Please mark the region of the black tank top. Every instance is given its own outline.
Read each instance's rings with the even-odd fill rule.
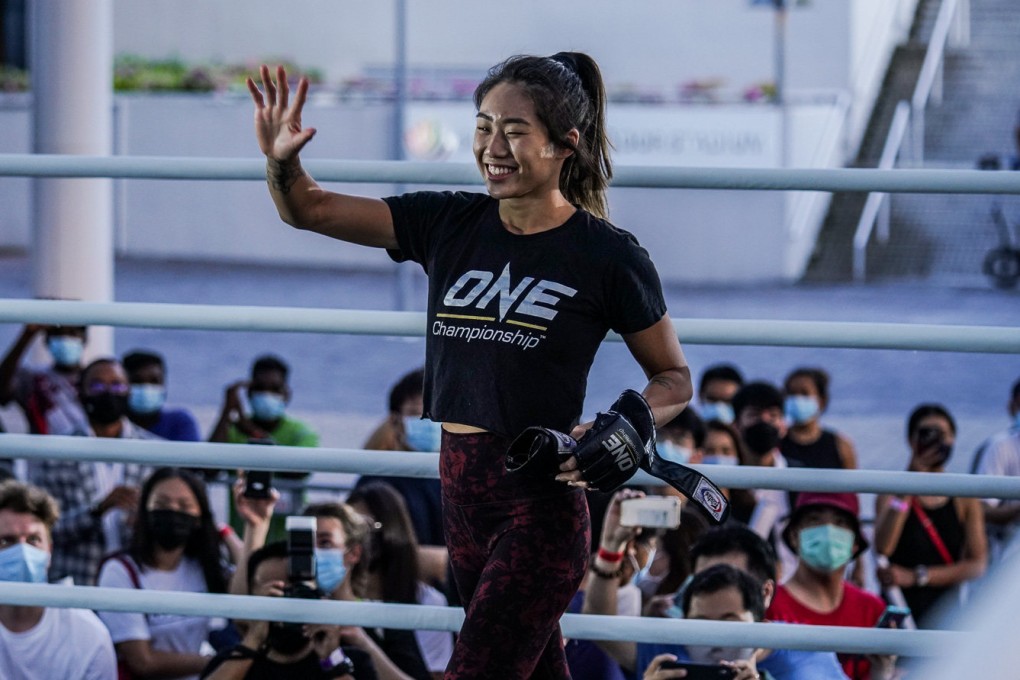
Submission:
[[[843,467],[839,454],[835,432],[823,430],[820,437],[815,442],[808,444],[801,444],[794,441],[789,433],[781,440],[780,447],[781,452],[791,467],[798,467],[838,469]]]
[[[911,509],[896,547],[890,557],[892,563],[912,569],[919,565],[936,566],[946,564],[913,509]],[[942,506],[932,509],[924,508],[926,513],[954,561],[959,560],[962,556],[965,543],[964,525],[957,512],[955,502],[951,497]],[[917,587],[903,588],[903,593],[916,621],[921,622],[928,610],[948,591],[954,588],[928,586],[921,588]]]

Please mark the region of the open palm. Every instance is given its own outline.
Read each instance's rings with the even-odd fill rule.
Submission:
[[[292,104],[289,100],[290,90],[285,70],[282,66],[278,66],[275,83],[270,76],[269,66],[262,65],[260,69],[262,87],[261,91],[252,78],[247,78],[247,84],[255,105],[254,119],[256,136],[261,150],[267,157],[281,161],[293,158],[315,134],[315,128],[302,128],[301,115],[308,91],[308,79],[300,78]]]

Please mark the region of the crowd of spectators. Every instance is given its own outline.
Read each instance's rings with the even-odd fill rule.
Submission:
[[[19,480],[7,460],[0,472],[0,581],[57,582],[158,591],[295,596],[351,601],[436,605],[458,604],[441,532],[441,495],[437,481],[393,476],[363,477],[329,501],[306,504],[300,489],[308,473],[279,474],[298,492],[283,496],[273,487],[254,494],[242,470],[231,488],[229,521],[216,522],[206,489],[220,471],[81,461],[32,460]],[[895,618],[894,627],[938,627],[945,609],[962,607],[991,560],[1001,559],[1020,523],[1020,501],[880,494],[875,501],[873,528],[865,521],[857,494],[724,488],[733,510],[730,522],[718,528],[683,497],[683,522],[674,529],[623,525],[620,504],[631,497],[677,493],[668,487],[627,487],[615,494],[589,492],[594,537],[600,537],[570,611],[607,615],[870,627],[905,603],[910,615]],[[0,605],[0,676],[14,678],[363,678],[431,680],[442,677],[454,645],[451,632],[387,629]],[[84,364],[87,327],[27,325],[0,362],[0,405],[16,401],[32,434],[318,447],[315,428],[286,413],[291,394],[288,364],[271,354],[255,358],[248,377],[227,386],[219,416],[205,437],[191,411],[167,406],[167,365],[156,351],[138,350]],[[659,454],[680,464],[856,469],[857,457],[851,438],[821,423],[830,402],[829,376],[819,367],[797,367],[780,384],[745,380],[737,366],[716,364],[702,372],[695,403],[656,433]],[[566,653],[576,679],[677,678],[670,665],[693,662],[727,666],[731,678],[882,680],[910,675],[910,662],[893,657],[688,645],[568,640]],[[362,446],[369,450],[438,451],[440,426],[423,418],[422,370],[404,374],[390,389],[387,412]],[[945,405],[921,402],[906,418],[903,468],[940,474],[953,453],[957,424]],[[1020,380],[1006,400],[1011,424],[985,441],[975,455],[973,473],[1020,476]],[[295,579],[283,519],[296,515],[308,517],[314,526],[314,579]],[[42,367],[27,366],[25,358],[34,339],[42,337],[53,361]]]

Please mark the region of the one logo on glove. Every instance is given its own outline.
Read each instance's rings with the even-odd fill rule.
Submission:
[[[701,506],[713,516],[717,522],[721,521],[726,505],[724,500],[717,491],[705,479],[701,479],[698,484],[694,492],[693,497],[696,501],[699,501]]]
[[[633,444],[627,436],[625,432],[621,429],[609,435],[606,439],[601,442],[602,447],[611,455],[618,469],[622,471],[629,470],[635,466],[636,461],[633,452],[635,448]]]

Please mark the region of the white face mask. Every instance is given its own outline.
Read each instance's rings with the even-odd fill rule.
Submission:
[[[656,443],[656,449],[662,459],[679,464],[688,464],[692,455],[692,449],[681,446],[669,440],[663,440]]]

